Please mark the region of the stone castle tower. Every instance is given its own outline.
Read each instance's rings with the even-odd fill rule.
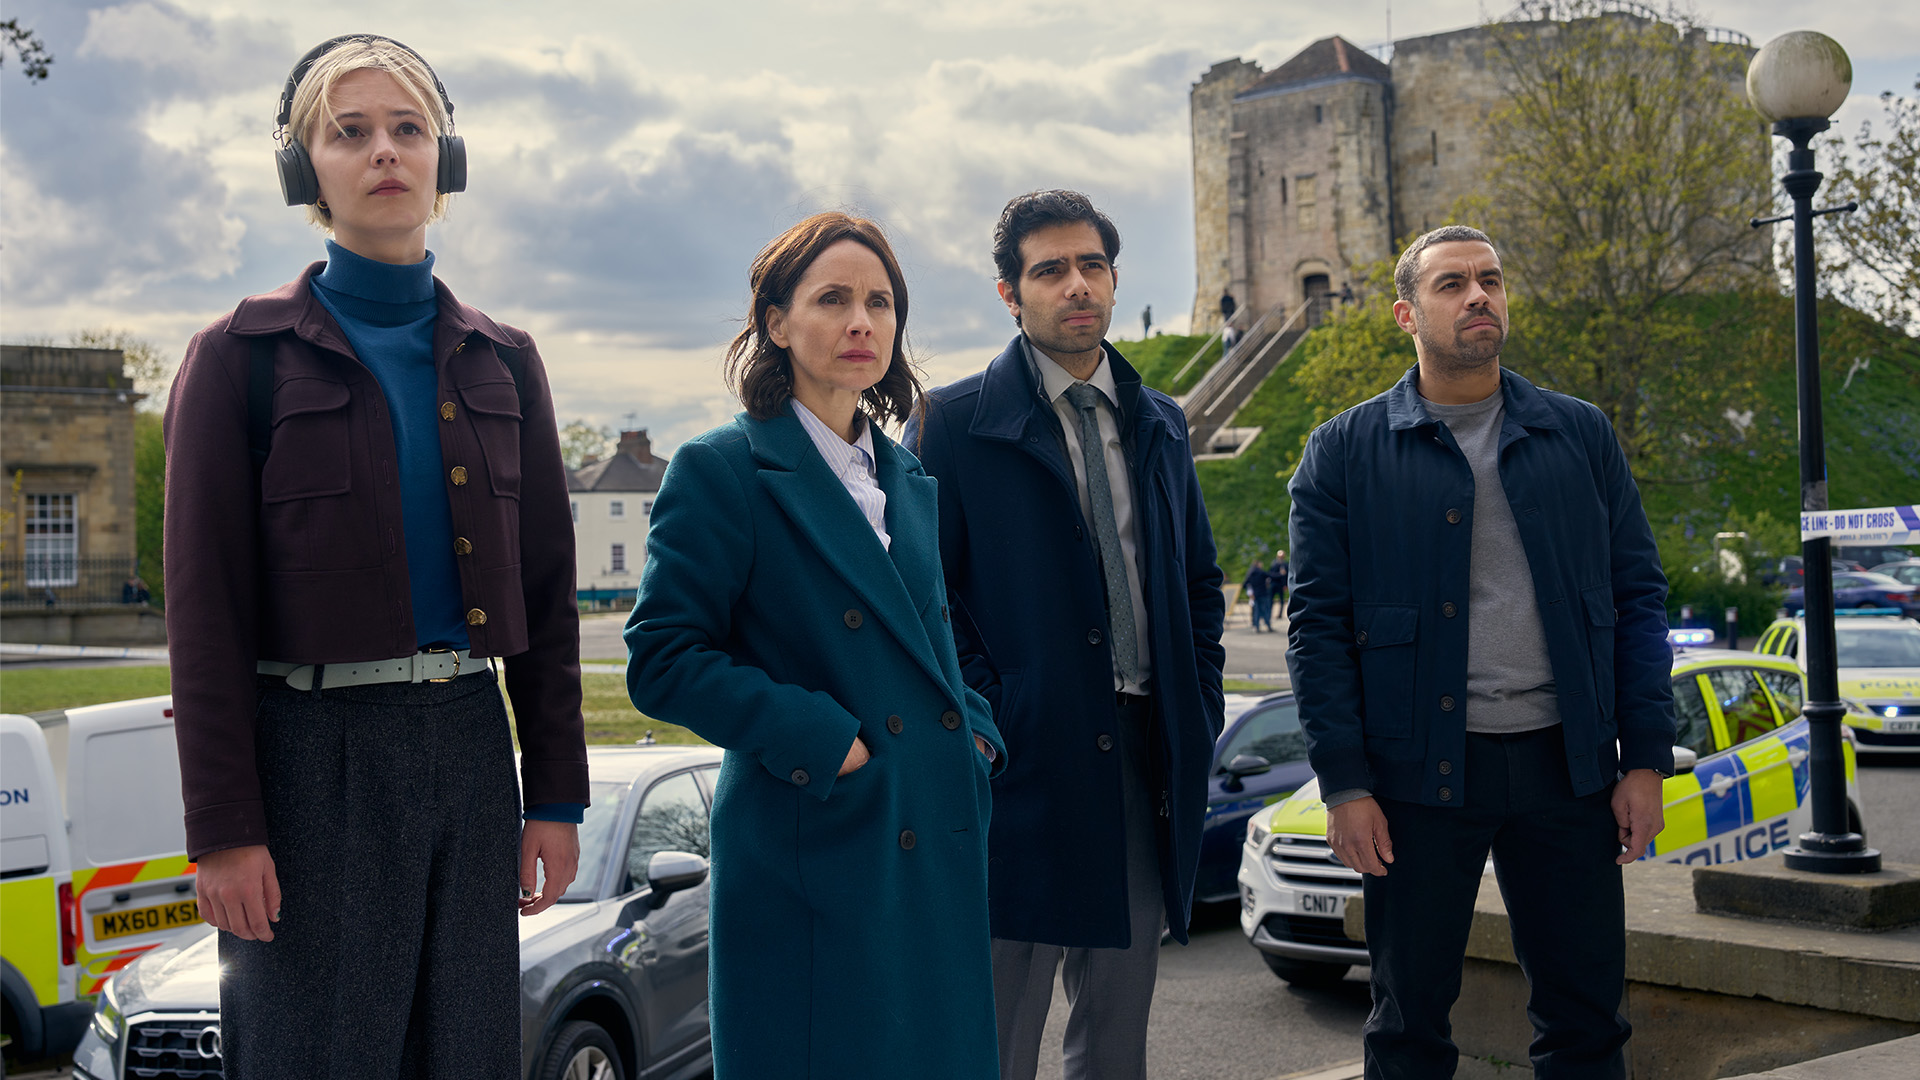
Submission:
[[[1398,242],[1445,222],[1457,200],[1473,193],[1487,169],[1483,144],[1487,118],[1501,97],[1494,30],[1478,27],[1395,41],[1387,63],[1339,36],[1318,40],[1269,73],[1239,57],[1214,64],[1190,91],[1195,216],[1196,288],[1191,332],[1211,333],[1221,328],[1220,296],[1229,291],[1253,319],[1277,307],[1290,310],[1311,296],[1357,281],[1361,268],[1394,255]],[[1713,27],[1697,31],[1701,40],[1753,48],[1745,34]],[[1653,21],[1656,13],[1625,0],[1609,6],[1614,15]],[[1549,33],[1556,23],[1508,24],[1502,29]],[[1763,135],[1755,152],[1770,152]]]

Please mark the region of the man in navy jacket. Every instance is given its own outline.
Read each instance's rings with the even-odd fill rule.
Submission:
[[[1452,225],[1414,240],[1397,264],[1395,318],[1414,339],[1418,362],[1396,386],[1315,430],[1290,486],[1293,586],[1288,660],[1312,763],[1329,809],[1328,841],[1345,864],[1363,873],[1374,1008],[1363,1032],[1368,1078],[1451,1076],[1458,1058],[1448,1027],[1475,897],[1490,850],[1508,909],[1517,957],[1531,984],[1532,1064],[1540,1078],[1625,1076],[1624,921],[1621,865],[1639,858],[1662,826],[1661,776],[1672,774],[1673,712],[1665,613],[1666,582],[1637,490],[1608,419],[1591,404],[1535,387],[1498,363],[1508,329],[1505,283],[1492,241],[1478,230]]]
[[[1008,768],[996,779],[989,847],[989,896],[1002,1077],[1033,1078],[1056,971],[1062,969],[1071,1009],[1065,1048],[1069,1080],[1144,1078],[1145,1035],[1163,923],[1185,942],[1214,740],[1222,729],[1222,580],[1190,453],[1184,414],[1170,398],[1142,386],[1138,374],[1104,338],[1113,310],[1118,234],[1109,220],[1077,192],[1042,190],[1010,201],[993,238],[1000,294],[1023,331],[985,371],[929,393],[902,438],[939,483],[941,552],[965,681],[989,700],[1008,749]]]

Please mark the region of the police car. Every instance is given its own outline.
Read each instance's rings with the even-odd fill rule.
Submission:
[[[1643,858],[1669,862],[1708,865],[1763,857],[1789,845],[1810,827],[1807,722],[1801,717],[1801,671],[1790,659],[1728,650],[1683,648],[1675,653],[1672,674],[1677,716],[1676,775],[1663,782],[1665,826]],[[1368,963],[1365,947],[1344,934],[1345,901],[1361,892],[1361,878],[1336,858],[1326,840],[1327,815],[1317,779],[1286,800],[1249,818],[1239,873],[1242,930],[1278,977],[1300,986],[1324,985],[1341,980],[1351,966]],[[1860,831],[1853,744],[1849,738],[1843,744],[1851,828]],[[1710,632],[1701,631],[1702,644],[1711,641]]]
[[[1849,711],[1843,721],[1851,728],[1861,751],[1892,753],[1920,753],[1920,623],[1889,610],[1837,611],[1835,623],[1839,692]],[[1761,636],[1755,651],[1788,659],[1805,671],[1804,616],[1776,620]]]

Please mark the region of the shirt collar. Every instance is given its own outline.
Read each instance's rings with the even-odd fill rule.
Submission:
[[[1057,362],[1023,335],[1022,339],[1044,394],[1049,402],[1055,402],[1078,381]],[[1093,374],[1084,381],[1101,392],[1115,411],[1119,411],[1118,388],[1114,375],[1103,348],[1101,358]]]
[[[856,419],[860,424],[860,435],[849,445],[842,436],[834,432],[796,397],[791,399],[795,416],[801,421],[803,427],[822,454],[830,463],[838,457],[845,458],[844,452],[833,454],[828,452],[830,447],[848,447],[859,452],[864,466],[870,475],[875,470],[875,455],[871,424],[863,415],[856,413]]]

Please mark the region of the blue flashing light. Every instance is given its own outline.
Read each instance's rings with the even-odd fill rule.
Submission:
[[[1715,639],[1715,633],[1712,629],[1694,628],[1677,628],[1668,630],[1667,639],[1670,645],[1677,648],[1686,646],[1711,644]]]
[[[1899,716],[1899,710],[1897,706],[1888,706],[1883,709],[1883,716],[1891,718]]]

